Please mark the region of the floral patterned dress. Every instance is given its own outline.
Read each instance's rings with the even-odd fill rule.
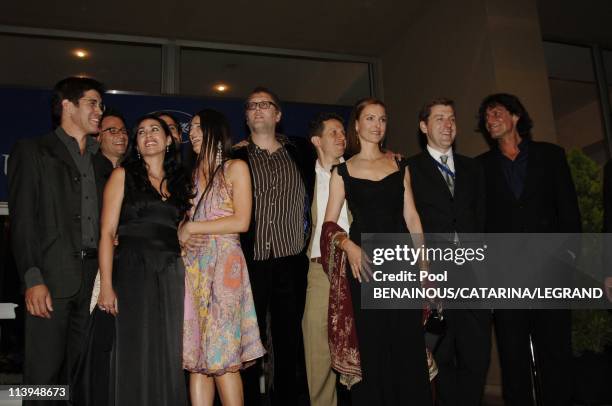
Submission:
[[[183,336],[183,368],[189,371],[210,375],[221,375],[227,372],[235,372],[252,364],[254,360],[264,355],[265,351],[260,339],[258,326],[246,263],[240,244],[238,234],[208,235],[206,244],[197,250],[187,252],[184,257],[185,269],[185,298]],[[198,190],[191,215],[192,221],[207,221],[229,216],[234,213],[231,185],[227,184],[220,171],[216,172],[211,189],[205,198],[201,198],[203,190]]]

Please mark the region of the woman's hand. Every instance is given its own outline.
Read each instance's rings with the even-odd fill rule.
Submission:
[[[206,235],[202,234],[194,234],[192,230],[193,226],[193,222],[187,221],[183,221],[180,225],[177,233],[180,245],[182,249],[182,255],[185,255],[187,251],[193,251],[205,245],[206,241]]]
[[[184,248],[191,236],[190,226],[191,222],[187,221],[183,221],[180,225],[178,229],[178,234],[179,244]]]
[[[365,255],[359,246],[349,239],[346,239],[342,244],[342,248],[345,252],[353,275],[360,283],[364,281],[369,282],[372,272],[369,263],[369,259]]]
[[[97,304],[100,310],[104,311],[111,314],[115,317],[118,313],[118,306],[117,297],[112,286],[100,286],[100,292],[98,298]]]

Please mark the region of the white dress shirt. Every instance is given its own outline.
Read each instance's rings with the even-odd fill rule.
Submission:
[[[312,238],[313,237],[310,254],[310,258],[316,258],[321,256],[320,243],[320,238],[325,215],[326,208],[329,197],[329,188],[331,176],[331,172],[326,170],[317,159],[315,166],[316,178],[316,205],[317,213],[316,224]],[[337,224],[348,232],[350,224],[348,218],[346,201],[344,201]],[[344,162],[343,158],[340,158],[340,162]]]
[[[438,162],[442,163],[442,162],[440,158],[443,154],[444,155],[448,156],[447,164],[450,169],[454,174],[455,172],[455,168],[453,156],[453,152],[452,148],[448,148],[450,149],[445,153],[442,153],[433,148],[428,145],[427,146],[427,150],[432,157]]]

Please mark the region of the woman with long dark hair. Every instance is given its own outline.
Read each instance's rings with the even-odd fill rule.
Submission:
[[[250,224],[252,203],[251,178],[247,164],[243,161],[230,159],[231,139],[227,118],[215,110],[202,110],[192,118],[189,136],[197,159],[193,177],[196,193],[193,207],[189,214],[189,219],[180,226],[179,238],[185,249],[185,305],[183,345],[183,366],[190,374],[190,387],[192,406],[213,405],[216,385],[222,402],[226,406],[243,405],[243,396],[240,370],[250,365],[265,353],[261,342],[245,259],[240,244],[238,233],[246,231]],[[204,240],[197,248],[189,245],[194,236]]]
[[[138,120],[130,141],[130,150],[123,166],[114,170],[106,185],[101,220],[101,234],[99,246],[100,292],[98,299],[99,310],[115,315],[116,331],[111,355],[109,405],[185,405],[187,401],[181,355],[184,289],[184,272],[177,235],[177,227],[189,207],[191,194],[188,179],[175,162],[175,145],[166,122],[152,115],[146,115]],[[115,247],[116,235],[119,243]]]
[[[341,371],[341,380],[356,385],[351,390],[353,405],[421,405],[432,405],[421,310],[367,310],[361,308],[360,284],[367,275],[361,243],[361,233],[411,233],[416,247],[421,244],[423,231],[412,193],[409,170],[404,160],[397,160],[383,151],[382,146],[386,131],[387,117],[385,105],[381,100],[369,98],[358,101],[354,108],[348,126],[348,152],[353,155],[349,160],[338,165],[332,172],[329,195],[321,241],[322,250],[336,253],[334,247],[346,255],[348,280],[347,297],[352,298],[352,311],[355,323],[345,323],[341,325],[332,320],[330,327],[331,343],[339,342],[338,347],[331,348],[332,354],[338,356],[336,363],[346,371]],[[345,198],[354,218],[348,235],[336,225]],[[334,274],[336,263],[328,264],[329,255],[322,254],[324,265],[330,274]],[[350,338],[345,342],[335,340],[337,335]],[[341,316],[346,315],[346,309],[339,309]],[[336,312],[331,301],[330,312]],[[336,281],[332,280],[332,290]]]

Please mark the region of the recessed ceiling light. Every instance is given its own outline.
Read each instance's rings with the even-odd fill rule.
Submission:
[[[73,55],[77,57],[82,59],[88,57],[89,55],[88,51],[87,51],[83,49],[76,49],[73,51]]]
[[[214,90],[219,93],[223,93],[227,91],[229,89],[228,85],[221,83],[214,85]]]

